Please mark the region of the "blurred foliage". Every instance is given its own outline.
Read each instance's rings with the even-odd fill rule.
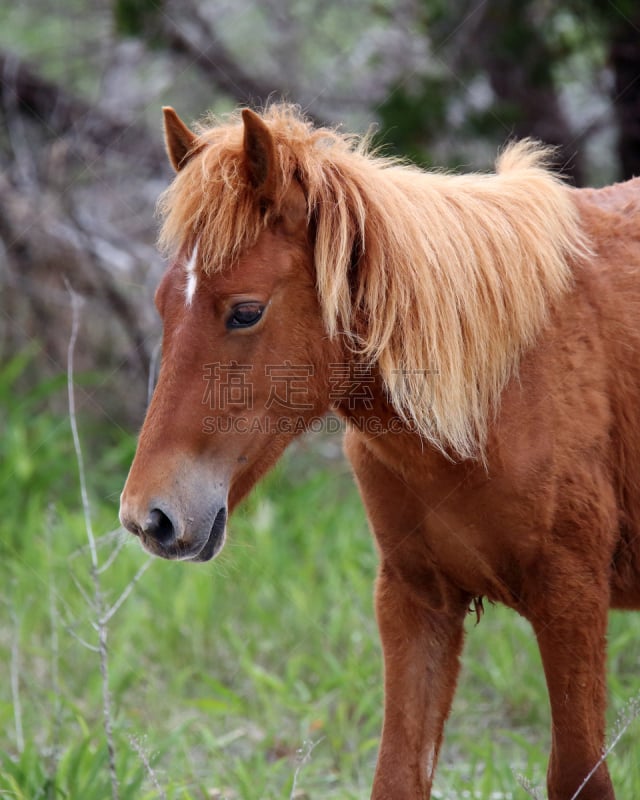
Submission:
[[[442,77],[424,78],[418,89],[407,90],[401,87],[392,92],[377,110],[380,121],[380,127],[375,140],[377,145],[396,155],[406,157],[416,163],[426,167],[434,166],[434,159],[429,156],[429,143],[437,139],[447,124],[446,80]]]
[[[143,36],[151,41],[159,43],[160,29],[159,17],[163,12],[163,0],[114,0],[113,14],[116,32],[124,36]]]
[[[11,501],[3,511],[3,535],[0,540],[0,550],[20,548],[24,538],[24,531],[34,530],[39,524],[42,510],[51,499],[57,496],[63,501],[75,502],[77,494],[75,485],[68,486],[68,478],[60,464],[68,464],[71,453],[67,427],[60,421],[54,426],[43,411],[51,397],[64,383],[64,375],[40,382],[25,395],[18,389],[33,358],[33,352],[24,352],[13,357],[0,367],[0,406],[2,410],[0,417],[0,484],[10,495]]]
[[[386,143],[393,151],[427,165],[478,163],[477,150],[491,155],[506,138],[530,135],[561,147],[560,163],[578,182],[610,180],[631,173],[620,152],[616,156],[608,114],[626,102],[624,93],[607,97],[603,86],[609,84],[613,49],[621,31],[635,42],[635,63],[626,83],[630,84],[640,73],[640,27],[637,3],[630,0],[614,5],[603,0],[580,2],[551,3],[544,0],[493,0],[486,2],[422,0],[419,24],[431,47],[432,68],[424,73],[411,75],[394,87],[376,110],[382,124],[377,141]],[[604,155],[584,157],[587,143],[605,132],[609,138]],[[640,121],[640,109],[635,108],[635,125]]]
[[[0,296],[0,359],[35,338],[49,357],[42,370],[62,361],[67,329],[63,276],[92,301],[91,326],[78,354],[81,361],[118,376],[127,391],[110,391],[106,410],[113,419],[120,412],[131,426],[146,390],[146,365],[156,330],[150,295],[164,265],[153,251],[155,235],[154,202],[170,178],[161,142],[160,106],[173,104],[187,121],[209,110],[226,112],[238,103],[259,105],[282,96],[300,104],[319,124],[339,125],[345,130],[365,130],[378,121],[374,143],[386,151],[428,166],[487,170],[507,138],[533,136],[558,147],[557,165],[577,183],[605,183],[640,171],[640,11],[635,2],[520,0],[414,0],[402,3],[354,0],[347,5],[321,0],[224,2],[220,0],[112,0],[86,5],[77,0],[27,0],[0,6],[0,58],[4,90],[0,113],[0,268],[4,292]]]
[[[335,3],[242,0],[237,3],[156,0],[116,0],[87,9],[78,28],[75,0],[53,4],[32,0],[0,12],[0,43],[34,55],[52,74],[72,79],[74,85],[96,87],[88,77],[115,62],[112,50],[123,37],[141,42],[172,60],[162,101],[186,107],[192,113],[239,102],[264,103],[270,93],[297,101],[319,118],[361,128],[377,117],[381,125],[377,139],[394,152],[426,164],[489,166],[497,149],[510,136],[533,135],[577,153],[575,180],[603,181],[627,174],[630,168],[615,147],[627,117],[616,110],[632,105],[633,93],[613,88],[617,67],[614,51],[621,37],[636,50],[629,73],[624,76],[625,90],[638,72],[640,45],[640,12],[636,0],[566,0],[560,4],[542,0],[418,0],[410,4],[355,0],[348,10]],[[133,68],[128,81],[117,81],[122,91],[130,92],[138,79]],[[67,9],[75,20],[59,35],[56,29]],[[65,54],[44,44],[48,38],[64,43]],[[103,34],[110,16],[112,45]],[[358,19],[358,25],[347,24],[348,15]],[[151,62],[145,63],[140,75],[148,73]]]
[[[49,506],[74,507],[78,504],[78,484],[68,417],[60,412],[66,405],[67,375],[61,374],[45,379],[37,377],[38,352],[32,347],[13,356],[0,365],[0,485],[5,491],[9,500],[3,509],[0,542],[0,553],[18,553],[27,545],[26,537],[43,526],[43,514]],[[112,505],[116,501],[127,465],[133,456],[134,442],[119,429],[90,414],[83,413],[81,420],[82,432],[89,444],[92,463],[92,485],[100,488],[102,498],[109,498]],[[81,409],[100,382],[99,374],[85,373],[76,377],[76,391]]]

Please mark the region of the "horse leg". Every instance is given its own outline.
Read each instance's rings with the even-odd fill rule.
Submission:
[[[560,569],[552,576],[547,573],[539,585],[535,608],[528,615],[534,628],[543,662],[550,700],[552,720],[552,747],[548,770],[548,800],[616,800],[606,764],[600,761],[604,749],[606,698],[606,639],[609,598],[608,582],[605,573],[599,576],[576,558],[563,552]]]
[[[465,616],[471,598],[451,584],[433,563],[428,550],[428,535],[424,523],[426,510],[420,498],[395,471],[383,464],[357,437],[347,434],[344,446],[354,470],[381,557],[381,563],[376,589],[376,609],[384,657],[385,693],[385,716],[372,796],[372,800],[428,800],[444,727],[456,685]]]
[[[388,571],[383,562],[377,583],[376,600],[377,613],[384,655],[385,683],[385,705],[383,729],[371,800],[428,800],[440,747],[445,719],[448,715],[456,684],[459,665],[458,659],[463,639],[463,622],[468,604],[460,599],[451,607],[433,610],[416,601],[414,591],[400,576]]]

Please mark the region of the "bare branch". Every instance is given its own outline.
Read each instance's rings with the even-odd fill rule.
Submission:
[[[42,77],[30,66],[12,54],[0,50],[0,106],[9,113],[13,108],[33,117],[56,137],[72,135],[78,148],[93,147],[97,152],[91,153],[91,158],[102,157],[106,151],[112,151],[135,157],[137,164],[145,166],[155,172],[165,171],[166,159],[161,141],[151,137],[148,130],[138,124],[118,119],[72,94],[59,85]]]
[[[95,653],[99,653],[100,651],[98,647],[89,643],[83,638],[76,633],[70,626],[66,626],[66,631],[84,647],[90,651]]]
[[[153,560],[151,557],[143,563],[134,576],[117,599],[101,618],[100,623],[101,626],[106,626],[117,612],[128,597],[136,584],[151,564]]]
[[[117,558],[120,553],[124,548],[127,542],[128,541],[121,536],[116,540],[116,544],[105,562],[99,567],[98,572],[100,575],[107,571]]]
[[[269,97],[281,91],[281,85],[265,81],[246,73],[217,36],[193,3],[180,3],[180,22],[165,17],[164,34],[168,46],[175,52],[185,55],[223,91],[239,102],[247,104],[265,103]]]

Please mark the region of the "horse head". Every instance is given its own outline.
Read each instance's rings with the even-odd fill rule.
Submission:
[[[276,159],[276,143],[265,121],[247,109],[235,130],[236,185],[222,184],[219,174],[204,173],[215,158],[214,146],[188,129],[172,109],[165,109],[165,131],[168,154],[189,203],[198,191],[201,216],[182,232],[180,245],[156,292],[155,302],[163,323],[162,358],[158,382],[139,437],[137,450],[121,499],[121,523],[153,554],[172,559],[205,561],[216,555],[223,545],[227,518],[231,510],[276,460],[290,441],[305,429],[306,420],[323,415],[328,408],[327,381],[322,374],[331,360],[339,360],[336,341],[328,339],[317,298],[307,204],[303,188],[295,176],[283,186]],[[225,226],[242,225],[241,212],[246,215],[245,225],[256,229],[254,240],[211,270]],[[228,209],[209,224],[207,208],[227,202]]]

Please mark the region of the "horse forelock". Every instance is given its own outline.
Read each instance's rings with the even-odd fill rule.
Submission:
[[[296,179],[302,184],[314,224],[314,255],[318,295],[329,334],[346,334],[355,357],[377,364],[392,404],[430,443],[464,457],[481,455],[491,415],[507,380],[515,373],[522,352],[532,343],[547,319],[549,308],[571,285],[571,262],[588,256],[588,247],[569,188],[544,167],[548,151],[526,140],[511,146],[498,158],[496,175],[428,173],[367,152],[366,141],[334,130],[316,129],[291,106],[275,103],[263,115],[274,138],[281,199]],[[278,207],[265,211],[244,169],[242,119],[236,113],[223,122],[201,128],[198,134],[206,146],[178,175],[159,201],[163,222],[160,245],[172,251],[197,238],[199,268],[209,273],[224,269],[255,244]]]

